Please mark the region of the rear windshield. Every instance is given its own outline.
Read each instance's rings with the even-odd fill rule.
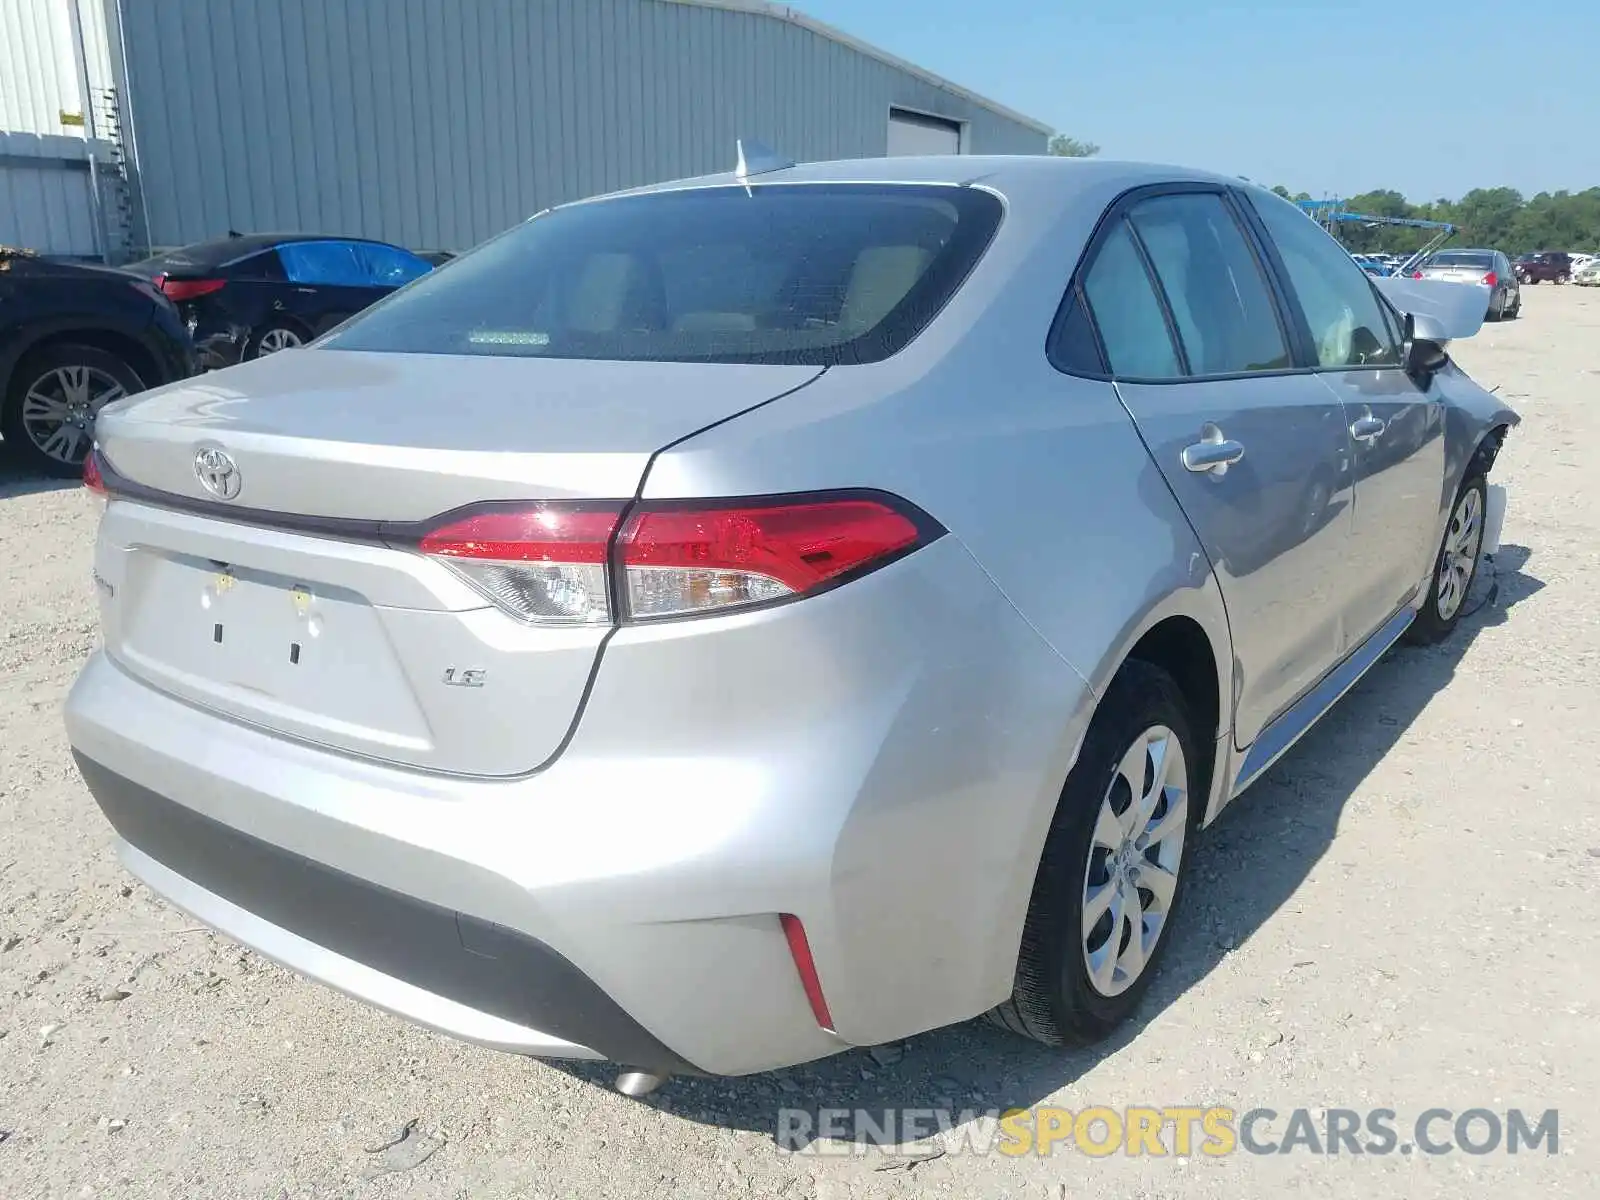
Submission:
[[[849,185],[755,185],[705,188],[615,198],[563,207],[532,219],[411,285],[354,319],[322,345],[334,349],[615,360],[775,363],[826,365],[876,361],[894,354],[920,332],[958,288],[989,242],[1001,218],[1001,202],[987,191],[953,186]]]
[[[211,269],[270,247],[271,243],[256,239],[246,241],[242,239],[222,239],[178,248],[129,265],[124,268],[146,276],[166,272],[179,273]]]
[[[1491,252],[1483,251],[1453,251],[1435,254],[1426,261],[1424,266],[1434,268],[1486,268],[1492,265],[1493,257]]]

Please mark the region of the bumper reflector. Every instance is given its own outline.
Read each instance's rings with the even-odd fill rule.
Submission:
[[[780,914],[780,921],[809,1003],[816,1021],[821,1028],[831,1033],[835,1030],[832,1019],[821,985],[803,925],[799,918],[791,914]]]

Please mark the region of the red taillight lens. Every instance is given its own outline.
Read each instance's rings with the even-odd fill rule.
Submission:
[[[226,285],[226,281],[217,279],[203,280],[176,280],[161,276],[156,281],[159,288],[169,299],[175,302],[189,301],[220,290]]]
[[[419,539],[419,550],[444,561],[505,610],[531,623],[604,624],[614,619],[651,620],[742,608],[804,596],[870,571],[926,543],[944,531],[924,515],[894,498],[872,493],[725,503],[671,503],[636,507],[618,533],[624,502],[541,503],[490,506],[446,518]],[[622,611],[613,615],[609,584],[614,572]]]
[[[1497,273],[1493,271],[1489,271],[1483,278],[1483,284],[1491,288],[1497,286],[1499,279]]]
[[[102,474],[99,452],[92,447],[84,461],[82,473],[82,479],[85,487],[98,494],[104,496],[109,493]]]
[[[840,578],[880,563],[918,545],[923,535],[918,522],[888,502],[875,498],[847,498],[747,506],[646,509],[632,516],[619,540],[629,615],[636,619],[650,619],[767,602],[811,592]]]
[[[455,518],[422,536],[419,548],[426,554],[442,558],[477,588],[507,611],[529,622],[569,625],[610,623],[607,553],[622,507],[620,503],[582,504],[549,503],[489,508]]]
[[[1420,280],[1424,278],[1424,276],[1421,270],[1415,270],[1410,277],[1416,280]]]

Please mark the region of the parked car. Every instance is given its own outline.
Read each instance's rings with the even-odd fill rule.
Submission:
[[[1589,261],[1577,269],[1572,278],[1573,283],[1583,286],[1593,286],[1600,285],[1600,257],[1592,257]]]
[[[1435,279],[1456,282],[1481,284],[1490,290],[1486,320],[1515,319],[1520,313],[1520,278],[1505,254],[1491,249],[1453,249],[1436,252],[1412,268],[1412,277],[1416,279]]]
[[[1352,255],[1357,264],[1367,274],[1376,277],[1386,277],[1392,273],[1392,267],[1379,256],[1363,255]]]
[[[132,873],[203,921],[308,976],[455,1036],[527,1055],[613,1059],[636,1094],[675,1070],[746,1074],[884,1042],[980,1014],[1047,1044],[1099,1039],[1131,1014],[1173,938],[1206,932],[1179,922],[1195,837],[1402,637],[1435,642],[1454,630],[1500,514],[1485,479],[1517,415],[1452,362],[1446,343],[1481,326],[1413,301],[1462,289],[1368,276],[1295,205],[1231,177],[1091,160],[962,156],[783,166],[754,170],[554,207],[353,319],[313,347],[236,367],[224,389],[202,382],[106,409],[85,479],[107,497],[95,555],[106,637],[72,688],[65,715],[73,753]]]
[[[234,235],[164,253],[126,268],[153,281],[177,305],[192,332],[203,368],[215,369],[302,345],[431,269],[433,265],[404,248],[369,240],[298,234],[292,235]]]
[[[1518,256],[1515,267],[1518,279],[1523,283],[1536,284],[1543,282],[1566,283],[1570,279],[1572,271],[1571,257],[1567,252],[1543,251]]]
[[[1573,280],[1590,265],[1600,259],[1600,255],[1579,252],[1571,254],[1570,269]]]
[[[190,375],[195,366],[189,336],[171,303],[151,286],[113,270],[48,259],[0,247],[0,430],[7,452],[34,470],[69,478],[78,475],[90,447],[95,416],[109,401]]]

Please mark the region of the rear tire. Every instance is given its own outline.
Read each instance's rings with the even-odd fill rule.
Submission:
[[[1484,474],[1473,474],[1464,481],[1453,503],[1451,518],[1435,558],[1426,599],[1407,631],[1407,640],[1415,644],[1433,644],[1448,637],[1460,621],[1475,577],[1482,545],[1487,504],[1487,483]]]
[[[58,478],[77,478],[93,441],[94,424],[100,408],[114,400],[144,390],[145,383],[129,364],[107,351],[81,344],[57,343],[30,352],[16,365],[0,411],[0,430],[9,453],[28,468]]]
[[[1136,1009],[1171,938],[1170,927],[1184,895],[1187,844],[1204,794],[1198,777],[1201,758],[1182,693],[1170,675],[1151,664],[1129,660],[1113,680],[1091,724],[1077,762],[1067,780],[1041,858],[1021,942],[1012,998],[985,1016],[996,1025],[1051,1046],[1086,1044],[1106,1037]],[[1098,916],[1086,931],[1084,913],[1092,905]]]
[[[287,349],[302,347],[310,339],[302,328],[290,322],[279,320],[271,323],[252,334],[244,349],[243,359],[248,361]]]

